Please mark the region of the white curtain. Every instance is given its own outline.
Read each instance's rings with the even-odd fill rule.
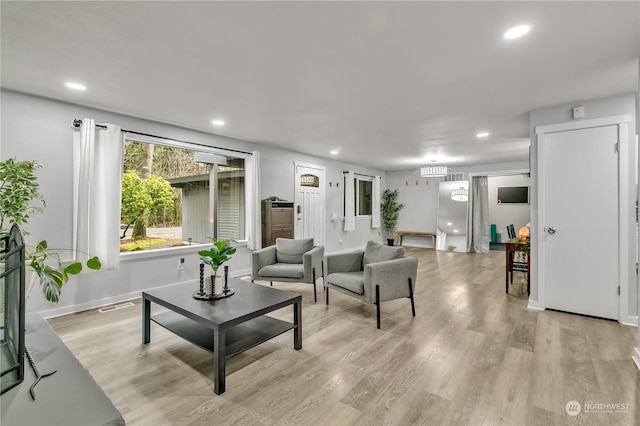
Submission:
[[[345,218],[344,231],[355,231],[355,219],[354,180],[355,176],[353,171],[348,171],[345,179],[344,188]]]
[[[246,195],[245,210],[246,208],[245,220],[246,222],[245,227],[246,231],[247,249],[254,250],[261,248],[261,221],[260,182],[260,152],[254,151],[249,159],[245,159],[245,175]]]
[[[381,224],[381,176],[374,176],[372,186],[372,228],[380,228]]]
[[[96,128],[94,119],[84,118],[81,128],[74,132],[73,163],[73,246],[76,259],[83,261],[90,255],[99,257],[104,269],[117,269],[119,265],[121,186],[124,137],[119,126],[107,124],[106,129]]]
[[[472,183],[471,200],[471,219],[469,222],[468,236],[469,234],[467,252],[472,250],[478,253],[488,253],[490,249],[490,233],[489,214],[488,179],[485,175],[481,177],[473,177]]]

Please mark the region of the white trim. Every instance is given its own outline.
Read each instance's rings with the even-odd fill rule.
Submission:
[[[143,291],[146,291],[167,286],[192,282],[197,282],[193,279],[170,283],[160,286],[137,291],[121,295],[95,300],[84,303],[65,306],[60,308],[56,308],[42,311],[39,312],[44,319],[47,319],[98,308],[109,305],[126,301],[133,300],[140,298]],[[245,270],[234,271],[232,276],[235,277],[249,275],[251,274],[251,269],[243,269]]]
[[[528,303],[528,309],[538,310],[543,311],[546,309],[544,305],[541,303],[530,299]]]
[[[634,350],[635,352],[632,356],[632,358],[639,370],[640,370],[640,347],[636,347]]]
[[[584,120],[577,120],[573,121],[548,125],[538,126],[535,127],[535,133],[539,134],[560,132],[606,126],[611,125],[618,125],[622,123],[627,123],[631,122],[630,115],[626,114],[624,115],[606,117]]]
[[[137,291],[131,293],[95,300],[79,304],[69,305],[64,307],[41,311],[39,312],[42,317],[46,319],[74,313],[88,310],[102,307],[103,306],[135,299],[141,297],[141,291]]]
[[[631,326],[638,327],[638,316],[627,316],[625,317],[620,319],[619,322],[625,325]]]
[[[210,245],[212,243],[198,243],[196,244],[165,248],[120,253],[120,261],[125,262],[143,259],[165,257],[169,257],[189,253],[196,252]],[[246,240],[240,240],[235,247],[246,247],[247,243]]]
[[[322,166],[309,163],[294,161],[294,167],[299,167],[297,166],[310,168],[326,171],[326,166]]]

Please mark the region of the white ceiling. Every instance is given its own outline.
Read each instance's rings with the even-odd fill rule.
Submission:
[[[638,60],[640,49],[640,2],[483,2],[21,2],[1,1],[1,86],[10,89],[286,148],[328,158],[330,150],[339,149],[338,160],[388,170],[408,170],[437,158],[441,164],[455,166],[527,160],[529,140],[528,111],[546,106],[638,91]],[[531,32],[523,38],[508,41],[501,37],[505,30],[522,22],[531,25]],[[86,84],[86,92],[73,92],[62,85],[68,80]],[[222,129],[210,125],[215,117],[227,121]],[[474,137],[482,129],[492,134],[482,141]]]

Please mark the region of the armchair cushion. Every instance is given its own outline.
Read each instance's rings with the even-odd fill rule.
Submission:
[[[290,239],[276,238],[276,258],[278,263],[295,264],[303,264],[303,254],[309,250],[313,249],[314,245],[313,238],[303,239]]]
[[[304,269],[302,264],[277,263],[275,264],[269,265],[262,267],[259,271],[259,275],[262,276],[274,278],[303,279],[304,275]]]
[[[364,279],[365,281],[364,271],[357,271],[355,272],[339,272],[333,273],[327,278],[327,282],[335,286],[337,286],[359,295],[364,295]]]
[[[404,248],[400,247],[386,246],[369,240],[365,249],[363,261],[363,267],[368,264],[402,258],[404,257]]]

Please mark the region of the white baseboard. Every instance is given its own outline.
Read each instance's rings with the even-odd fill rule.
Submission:
[[[638,327],[638,316],[624,316],[626,317],[621,317],[619,320],[620,323],[626,325]]]
[[[126,294],[114,296],[79,304],[71,305],[59,308],[52,309],[39,312],[42,317],[46,319],[93,309],[99,308],[104,306],[140,298],[142,291],[137,291]],[[244,269],[246,270],[234,271],[233,276],[251,275],[251,269]],[[164,286],[178,284],[180,283],[171,283]],[[153,287],[156,288],[165,287],[163,286]],[[187,280],[182,282],[187,282],[193,280]]]
[[[527,308],[535,310],[543,311],[546,309],[544,305],[541,302],[529,300]]]
[[[126,301],[139,298],[141,297],[141,291],[105,298],[84,303],[66,306],[49,310],[41,311],[40,315],[46,319],[79,312],[97,308],[108,305]]]
[[[635,353],[632,357],[632,358],[634,361],[639,370],[640,370],[640,347],[636,347],[635,349]]]

